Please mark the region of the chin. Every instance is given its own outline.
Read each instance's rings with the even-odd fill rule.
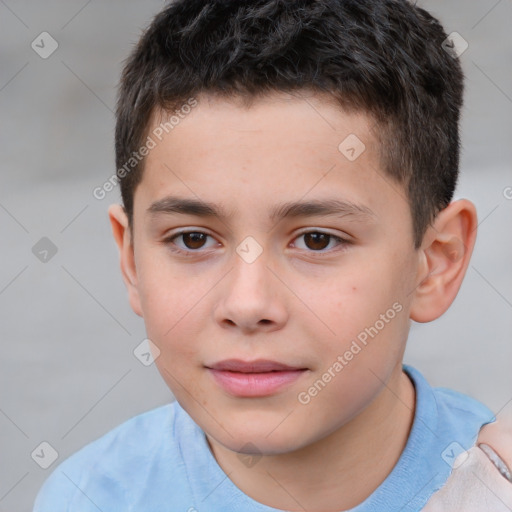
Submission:
[[[217,424],[208,423],[203,429],[215,441],[230,450],[239,453],[255,455],[276,455],[290,453],[305,447],[321,438],[322,434],[303,428],[306,426],[304,420],[292,423],[291,416],[283,421],[284,415],[272,415],[270,420],[265,422],[261,415],[257,413],[241,420],[240,417],[224,420],[223,425],[228,425],[227,432]]]
[[[288,454],[311,444],[303,439],[295,439],[288,436],[284,439],[275,439],[272,441],[265,437],[265,435],[246,435],[230,437],[222,434],[218,437],[210,435],[215,441],[231,451],[242,454],[267,456]]]

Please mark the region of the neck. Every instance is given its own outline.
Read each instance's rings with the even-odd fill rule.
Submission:
[[[406,444],[414,417],[415,395],[413,384],[403,372],[400,365],[390,380],[375,399],[365,410],[335,432],[311,445],[291,453],[263,456],[253,468],[246,467],[236,453],[226,448],[207,436],[212,452],[220,466],[238,488],[255,500],[273,508],[294,511],[301,510],[331,512],[353,508],[365,500],[385,479],[396,464]]]

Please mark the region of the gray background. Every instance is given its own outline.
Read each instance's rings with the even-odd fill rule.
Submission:
[[[122,63],[142,30],[164,3],[160,1],[30,1],[0,0],[0,40],[2,49],[0,67],[0,250],[0,346],[0,512],[30,511],[37,490],[53,468],[73,452],[130,417],[173,399],[153,365],[146,367],[133,356],[133,350],[145,337],[143,321],[130,310],[118,266],[118,253],[112,239],[106,211],[109,204],[119,200],[117,189],[100,202],[91,193],[114,172],[113,143],[115,90]],[[448,386],[467,393],[485,402],[497,413],[512,397],[512,344],[509,339],[512,326],[512,202],[503,192],[512,185],[512,38],[510,28],[512,1],[425,0],[419,3],[441,19],[447,32],[458,31],[470,45],[461,57],[467,78],[463,127],[462,175],[457,195],[475,201],[481,221],[476,249],[462,289],[451,309],[435,323],[412,326],[406,361],[418,367],[434,385]],[[30,46],[42,31],[48,31],[60,46],[51,56],[43,60]],[[44,471],[30,455],[45,440],[59,452],[55,464]],[[43,263],[31,251],[42,237],[50,238],[58,253]]]

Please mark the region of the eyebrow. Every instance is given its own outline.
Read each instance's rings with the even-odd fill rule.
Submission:
[[[359,205],[349,201],[331,198],[320,200],[288,202],[275,205],[272,209],[269,216],[271,221],[304,216],[326,216],[351,217],[361,221],[369,221],[378,217],[371,209],[363,205]],[[159,214],[181,214],[207,218],[212,217],[222,219],[229,219],[237,212],[228,212],[220,205],[199,200],[172,196],[168,196],[155,202],[146,211],[152,216]]]

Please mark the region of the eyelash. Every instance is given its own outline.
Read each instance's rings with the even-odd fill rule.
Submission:
[[[213,238],[213,236],[198,230],[183,230],[172,235],[164,239],[162,243],[168,245],[169,250],[175,253],[185,255],[200,254],[201,252],[206,253],[209,249],[203,250],[199,249],[195,250],[191,249],[186,250],[179,248],[175,245],[174,240],[179,237],[186,234],[195,233],[203,234],[209,237]],[[351,243],[349,240],[343,238],[324,231],[316,230],[308,230],[297,234],[294,240],[307,234],[323,234],[330,237],[329,242],[333,239],[338,242],[338,246],[342,248]],[[325,254],[338,250],[340,249],[323,249],[321,250],[308,250],[309,253],[313,254]]]

